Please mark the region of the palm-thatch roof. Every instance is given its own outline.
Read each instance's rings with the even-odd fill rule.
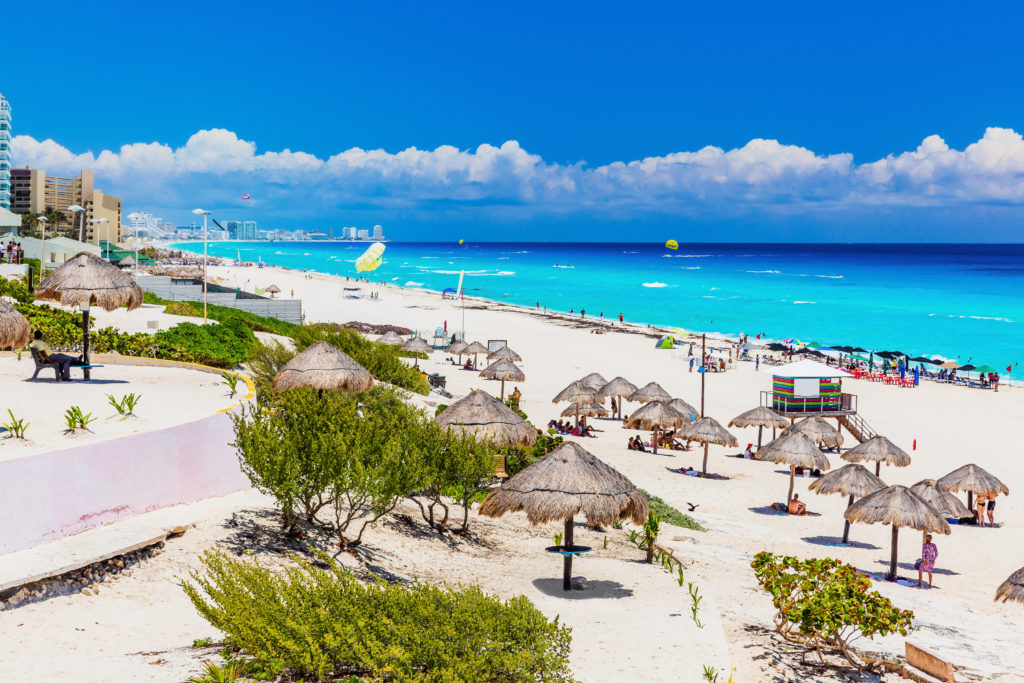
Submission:
[[[910,490],[927,503],[940,515],[944,517],[964,518],[971,516],[970,512],[957,497],[941,486],[933,479],[925,479],[913,485]]]
[[[831,494],[840,494],[849,496],[862,497],[886,488],[886,484],[878,477],[860,464],[848,464],[843,467],[824,475],[809,486],[810,490],[822,495]]]
[[[803,432],[797,431],[788,431],[766,445],[758,451],[758,458],[776,463],[806,468],[824,470],[830,469],[830,464],[827,457],[820,450],[815,442]]]
[[[979,495],[991,496],[1000,494],[1009,495],[1009,489],[998,479],[982,468],[974,464],[968,464],[957,469],[941,478],[937,481],[938,485],[952,492],[967,491]]]
[[[673,428],[691,424],[689,417],[669,406],[667,402],[661,401],[650,401],[635,411],[625,419],[625,425],[629,427],[638,428],[649,430],[657,428]]]
[[[842,459],[852,463],[863,462],[874,462],[899,467],[910,466],[912,457],[884,436],[878,435],[859,444],[842,455]]]
[[[618,376],[603,385],[599,390],[599,394],[606,397],[611,396],[628,396],[637,390],[637,387],[623,377]]]
[[[762,427],[785,428],[790,425],[788,420],[765,406],[758,406],[737,416],[730,421],[729,427],[737,427],[742,428],[754,426]]]
[[[136,259],[133,256],[129,255],[121,259],[118,263],[118,267],[131,267],[137,265]]]
[[[677,439],[698,442],[704,444],[715,444],[725,446],[738,446],[738,440],[712,417],[703,417],[695,422],[687,424],[676,436]]]
[[[514,351],[509,347],[506,344],[495,351],[488,354],[488,360],[499,360],[506,359],[515,362],[521,362],[522,359],[519,354]]]
[[[480,372],[480,376],[490,379],[513,381],[521,381],[525,380],[525,375],[522,370],[511,361],[506,359],[502,359],[494,362],[489,365]]]
[[[482,353],[485,354],[489,353],[489,349],[484,345],[478,341],[475,341],[469,345],[463,352],[469,354],[478,354]]]
[[[389,331],[377,338],[375,342],[395,346],[402,346],[405,342],[402,337],[393,331]]]
[[[0,300],[0,348],[22,348],[30,341],[30,325],[28,320],[7,301]]]
[[[580,382],[589,387],[596,393],[600,393],[601,390],[607,382],[605,378],[597,372],[593,372],[580,379]]]
[[[461,340],[457,340],[450,345],[444,350],[448,353],[457,354],[461,354],[465,353],[469,345],[465,341]]]
[[[414,337],[402,345],[402,350],[415,353],[431,353],[433,349],[430,344],[420,337]]]
[[[1001,601],[1005,602],[1010,601],[1020,602],[1024,603],[1024,567],[1015,572],[1005,581],[999,586],[996,592],[995,601]]]
[[[535,463],[514,475],[486,497],[479,510],[482,515],[497,517],[509,512],[525,511],[531,524],[541,524],[553,521],[564,521],[582,512],[590,525],[607,525],[619,519],[625,519],[642,524],[648,513],[647,497],[628,479],[574,442],[566,442]]]
[[[280,391],[303,387],[325,390],[338,389],[351,392],[361,392],[369,390],[373,385],[373,379],[370,373],[357,362],[346,354],[323,341],[319,341],[311,345],[291,359],[274,377],[273,385],[276,390]]]
[[[588,387],[578,380],[570,384],[551,400],[555,403],[566,401],[574,403],[602,403],[603,399],[592,388]]]
[[[496,444],[512,446],[531,446],[536,440],[537,430],[511,409],[487,393],[481,390],[474,390],[470,394],[451,405],[434,418],[435,423],[461,433],[470,433],[482,440],[488,440]]]
[[[842,445],[843,438],[839,431],[820,417],[809,417],[798,421],[790,427],[788,431],[799,431],[810,437],[815,443],[819,443],[832,448],[837,448]]]
[[[686,416],[692,415],[695,419],[699,419],[701,416],[700,412],[693,406],[682,399],[678,398],[674,398],[667,404]]]
[[[669,401],[673,398],[657,383],[653,381],[638,389],[628,396],[628,401],[645,403],[649,401]]]
[[[143,291],[130,275],[91,253],[80,252],[60,266],[43,279],[35,294],[38,299],[57,301],[63,306],[77,307],[83,304],[97,305],[109,312],[124,305],[130,310],[140,307],[143,302]]]
[[[935,513],[931,507],[908,488],[900,485],[893,485],[875,492],[858,500],[845,511],[844,516],[849,522],[871,524],[878,523],[901,527],[907,527],[931,533],[951,534],[949,524]]]
[[[275,284],[272,284],[265,288],[266,292],[274,294],[275,293],[280,293],[281,289]]]
[[[609,415],[609,411],[602,405],[593,403],[587,403],[579,404],[571,403],[567,408],[562,411],[561,417],[573,417],[577,416],[584,417],[605,417]]]

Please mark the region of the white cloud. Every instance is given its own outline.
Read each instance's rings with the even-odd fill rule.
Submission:
[[[116,151],[74,153],[52,140],[38,141],[28,136],[15,136],[12,148],[15,163],[67,174],[94,167],[98,186],[133,203],[150,203],[156,193],[169,203],[210,201],[242,191],[283,202],[296,192],[314,213],[349,205],[416,208],[447,202],[452,206],[505,205],[531,211],[588,211],[609,208],[633,211],[685,211],[697,206],[729,212],[745,206],[785,209],[861,205],[924,206],[1024,203],[1024,137],[1011,129],[989,128],[981,139],[961,151],[949,147],[939,136],[929,136],[914,150],[858,165],[851,154],[820,155],[805,148],[757,138],[731,151],[715,147],[599,166],[549,164],[514,141],[463,150],[446,145],[427,151],[413,147],[397,152],[353,148],[323,159],[301,151],[258,152],[256,144],[224,129],[200,130],[178,149],[158,142],[126,144]]]

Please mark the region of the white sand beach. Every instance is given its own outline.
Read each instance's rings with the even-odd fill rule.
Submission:
[[[797,665],[801,656],[772,637],[770,598],[758,588],[748,563],[761,550],[810,557],[836,557],[880,576],[888,566],[890,527],[853,525],[851,547],[838,546],[846,498],[809,493],[811,479],[797,478],[796,490],[818,516],[798,517],[770,513],[768,505],[785,499],[789,475],[781,466],[732,457],[741,449],[712,446],[708,470],[727,476],[726,480],[697,479],[670,470],[684,466],[699,467],[702,451],[641,453],[625,449],[630,432],[614,419],[598,419],[598,437],[576,440],[640,487],[693,516],[709,530],[697,532],[666,527],[660,540],[684,561],[688,579],[700,586],[705,627],[697,630],[689,616],[688,595],[665,570],[637,562],[641,554],[626,541],[623,531],[605,529],[610,545],[578,563],[578,573],[595,584],[591,599],[567,599],[550,586],[560,578],[560,564],[542,551],[558,528],[530,528],[521,514],[496,520],[473,519],[484,542],[455,549],[433,536],[403,532],[400,516],[367,533],[374,568],[408,579],[476,583],[503,596],[525,593],[549,616],[557,615],[573,627],[573,672],[582,681],[654,680],[699,681],[702,664],[712,665],[738,681],[847,680],[842,674]],[[1024,483],[1014,429],[1024,411],[1024,390],[1003,388],[998,393],[927,383],[913,390],[852,380],[844,381],[844,391],[859,395],[859,413],[874,429],[907,450],[914,460],[907,469],[882,468],[886,483],[910,485],[924,478],[937,478],[968,462],[977,463],[1004,481],[1012,495],[998,498],[996,528],[953,527],[951,536],[935,536],[939,551],[934,588],[928,590],[876,581],[878,590],[917,616],[909,640],[955,663],[982,681],[1024,681],[1024,619],[1019,605],[993,604],[996,586],[1024,563],[1024,504],[1017,502]],[[213,545],[248,547],[269,557],[281,552],[258,529],[272,525],[269,500],[249,491],[207,506],[194,529],[167,544],[165,552],[103,586],[97,596],[70,595],[0,612],[0,669],[10,681],[35,671],[35,680],[129,680],[185,680],[216,652],[190,649],[192,639],[215,635],[183,596],[177,579],[198,566],[198,552]],[[655,380],[673,395],[700,407],[701,375],[688,372],[684,352],[657,350],[642,326],[605,325],[606,334],[593,335],[594,322],[469,299],[465,302],[466,340],[503,339],[523,357],[522,407],[538,427],[558,416],[565,406],[550,400],[571,381],[595,371],[610,379],[620,374],[639,386]],[[302,299],[307,321],[390,323],[430,333],[447,322],[448,333],[461,329],[462,304],[435,293],[363,284],[380,299],[343,299],[344,279],[272,268],[213,267],[212,275],[276,285]],[[759,403],[759,392],[771,388],[771,368],[742,361],[726,372],[706,375],[706,413],[723,424]],[[434,353],[420,368],[447,376],[447,388],[457,399],[475,387],[497,393],[499,385],[444,362],[444,353]],[[920,554],[920,533],[909,529],[900,533],[900,574],[917,578],[912,564]],[[866,650],[903,655],[903,637],[858,644]],[[757,429],[731,429],[743,445],[757,440]],[[582,532],[585,544],[601,547],[598,532]],[[433,393],[422,402],[428,406],[452,402]],[[834,469],[845,464],[836,454],[828,456]],[[225,523],[237,511],[235,527]],[[846,448],[857,443],[846,433]],[[639,406],[626,403],[625,414]]]

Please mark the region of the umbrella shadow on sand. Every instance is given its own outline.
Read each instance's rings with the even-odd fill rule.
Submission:
[[[860,549],[875,550],[879,550],[882,548],[869,543],[854,541],[850,541],[843,545],[842,538],[838,536],[814,536],[812,537],[803,537],[801,540],[811,544],[835,547],[848,547]]]
[[[542,578],[536,579],[532,582],[535,588],[546,595],[568,600],[607,599],[619,599],[633,596],[633,590],[623,587],[620,582],[609,580],[597,580],[591,581],[579,576],[575,576],[574,583],[581,579],[585,582],[586,588],[579,590],[575,589],[567,591],[563,589],[563,578]]]
[[[936,567],[933,571],[934,575],[955,576],[961,575],[958,573],[949,569]],[[897,564],[898,568],[916,575],[917,570],[912,563],[900,562]],[[876,564],[889,566],[889,560],[877,560]]]

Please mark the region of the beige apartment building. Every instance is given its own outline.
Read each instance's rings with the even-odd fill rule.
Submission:
[[[94,188],[93,171],[87,169],[74,179],[47,175],[43,169],[11,169],[11,211],[18,214],[43,213],[47,207],[52,207],[62,212],[66,218],[58,226],[48,225],[48,229],[56,228],[73,231],[76,239],[81,226],[81,217],[68,210],[70,206],[77,205],[85,208],[84,241],[96,244],[103,240],[119,242],[121,231],[121,200]],[[107,222],[93,223],[89,221],[104,218]]]

